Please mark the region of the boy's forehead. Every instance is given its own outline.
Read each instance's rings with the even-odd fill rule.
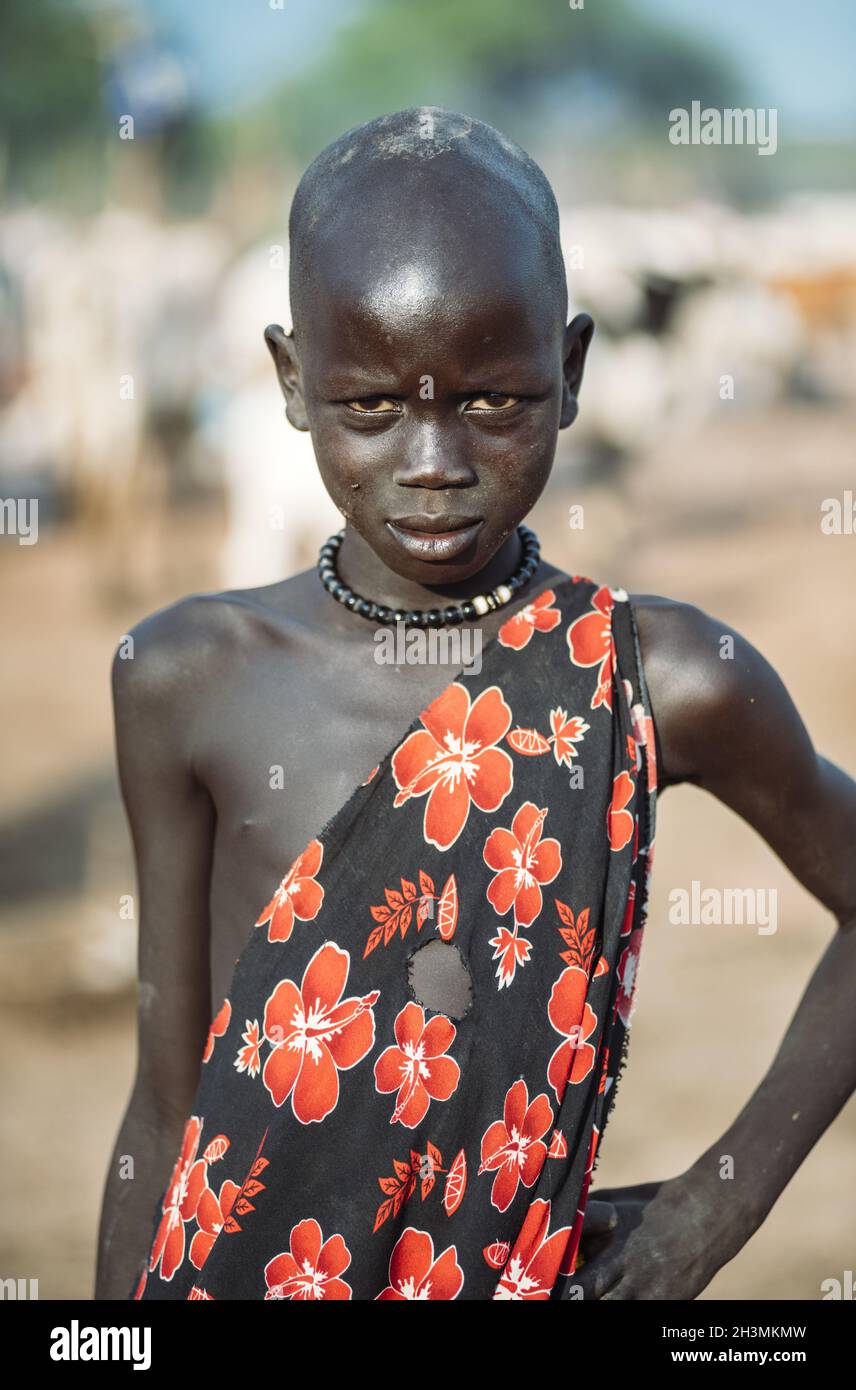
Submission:
[[[456,217],[445,207],[440,215],[342,219],[317,237],[302,287],[299,339],[304,353],[343,356],[356,349],[363,357],[371,348],[382,357],[410,341],[423,350],[454,344],[471,349],[483,342],[507,351],[513,339],[522,344],[551,338],[564,327],[564,304],[537,228],[472,207]]]

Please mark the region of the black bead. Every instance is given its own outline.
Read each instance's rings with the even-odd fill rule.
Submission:
[[[347,596],[343,600],[345,606],[352,610],[355,608],[359,601],[358,596],[352,592],[349,592]]]
[[[389,607],[381,605],[377,607],[376,619],[383,624],[391,624],[393,620],[393,612]]]
[[[438,609],[430,609],[424,616],[424,621],[427,626],[433,628],[442,625],[442,612]]]
[[[469,620],[476,619],[477,615],[474,605],[471,602],[467,601],[461,605],[461,609],[464,619]]]
[[[370,614],[371,603],[367,600],[363,598],[359,598],[354,606],[354,611],[359,614],[365,616],[369,616]]]
[[[404,610],[395,610],[394,615],[394,620],[396,624],[399,622],[405,622],[406,614]]]
[[[423,616],[421,612],[417,610],[411,610],[406,613],[404,617],[405,626],[422,626],[423,620]]]
[[[461,622],[463,618],[463,613],[460,605],[454,605],[444,609],[442,615],[445,623],[455,624]]]

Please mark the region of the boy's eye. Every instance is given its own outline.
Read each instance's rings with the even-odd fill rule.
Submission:
[[[509,409],[517,403],[520,398],[509,394],[496,392],[488,392],[474,398],[468,403],[470,408],[493,411]]]
[[[377,415],[391,413],[400,413],[400,404],[391,398],[376,395],[371,397],[358,398],[345,402],[346,407],[356,413]],[[485,392],[467,402],[467,408],[492,413],[511,409],[521,399],[508,393],[492,392]]]
[[[397,412],[399,408],[395,401],[381,396],[366,397],[345,402],[348,408],[359,413],[376,414]]]

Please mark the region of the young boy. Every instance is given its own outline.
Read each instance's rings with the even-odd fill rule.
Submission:
[[[191,596],[136,625],[133,660],[113,663],[119,773],[136,852],[141,913],[138,1071],[106,1184],[96,1294],[97,1298],[694,1298],[751,1236],[856,1085],[856,785],[816,751],[782,683],[760,654],[734,632],[735,659],[719,658],[725,626],[684,603],[603,587],[540,560],[532,534],[518,528],[548,482],[559,430],[572,424],[593,324],[584,313],[569,322],[555,198],[541,171],[519,148],[482,123],[432,107],[384,116],[341,137],[304,174],[290,216],[292,332],[265,330],[292,426],[310,432],[322,480],[347,524],[313,569],[264,588]],[[677,1178],[587,1196],[624,1052],[650,872],[656,791],[687,780],[706,788],[750,823],[839,922],[767,1075],[728,1131]],[[470,629],[483,641],[480,670],[376,659],[378,633]],[[734,1180],[719,1181],[720,1153],[734,1156]],[[118,1177],[123,1154],[135,1156],[134,1182]]]

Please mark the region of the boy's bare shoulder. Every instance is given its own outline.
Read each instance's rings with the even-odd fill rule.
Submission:
[[[636,618],[647,681],[669,685],[683,704],[688,703],[697,710],[703,707],[709,710],[733,700],[747,684],[757,679],[762,665],[772,671],[758,651],[732,627],[693,604],[658,595],[634,594],[631,599]]]
[[[759,739],[769,743],[774,731],[785,730],[787,738],[793,736],[799,719],[776,671],[756,648],[728,624],[692,604],[657,595],[630,595],[636,617],[646,680],[666,766],[666,781],[699,781],[719,770],[725,759],[747,755]]]
[[[138,620],[118,642],[112,662],[113,689],[117,702],[160,706],[161,711],[179,705],[184,697],[198,701],[212,681],[220,679],[236,661],[246,660],[262,645],[277,642],[287,650],[290,636],[305,625],[307,604],[312,595],[307,578],[317,579],[311,570],[288,579],[260,587],[193,593],[171,603]]]

